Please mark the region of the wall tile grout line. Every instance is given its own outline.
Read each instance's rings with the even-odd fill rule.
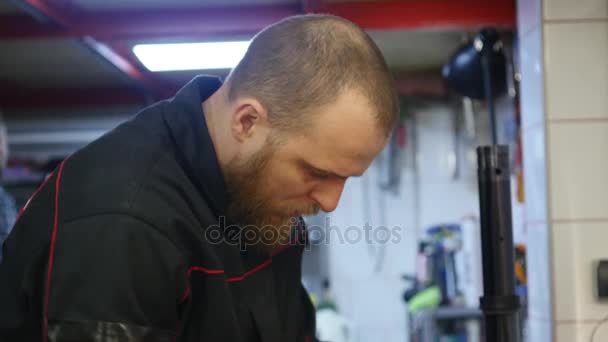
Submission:
[[[559,224],[570,223],[608,223],[608,217],[592,217],[588,218],[559,218],[547,220],[527,220],[523,223],[528,226],[535,226],[548,224],[555,223]]]
[[[580,118],[548,118],[550,124],[551,123],[563,124],[566,123],[598,123],[596,122],[603,123],[608,123],[608,117],[582,117]]]
[[[570,223],[608,223],[608,217],[604,218],[599,217],[595,218],[569,218],[555,219],[551,219],[551,223],[563,224]]]
[[[585,23],[600,22],[604,22],[608,21],[608,16],[606,17],[582,18],[562,18],[548,19],[544,19],[543,22],[545,24],[568,24]]]
[[[556,320],[553,322],[557,325],[561,324],[566,325],[586,324],[596,324],[604,320],[603,318],[598,318],[600,319],[593,319],[573,320]]]

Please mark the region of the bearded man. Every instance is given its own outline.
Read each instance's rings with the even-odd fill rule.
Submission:
[[[335,209],[347,178],[361,175],[382,150],[398,118],[398,102],[388,68],[375,44],[362,29],[343,19],[325,15],[306,15],[287,18],[261,31],[252,40],[245,56],[223,83],[218,78],[198,76],[171,99],[157,103],[67,158],[28,203],[4,246],[4,260],[0,267],[0,341],[84,342],[149,341],[251,341],[278,342],[315,340],[314,311],[300,278],[305,229],[300,216]]]

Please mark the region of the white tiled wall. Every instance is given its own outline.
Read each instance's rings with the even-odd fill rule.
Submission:
[[[608,258],[608,250],[605,246],[608,236],[608,158],[608,34],[608,4],[605,0],[573,2],[549,0],[545,6],[544,43],[546,70],[546,96],[548,127],[547,147],[549,164],[550,213],[553,249],[552,267],[554,275],[555,303],[555,329],[557,341],[590,341],[592,330],[608,313],[608,304],[597,301],[595,296],[594,273],[594,263],[599,259]],[[597,331],[594,341],[608,340],[608,330],[602,328]]]
[[[413,274],[417,235],[413,226],[411,180],[405,171],[399,196],[380,191],[379,185],[380,170],[377,164],[373,164],[363,177],[351,179],[347,182],[338,209],[329,215],[333,228],[344,234],[349,227],[361,227],[368,221],[373,229],[381,226],[388,226],[392,230],[398,226],[398,235],[392,235],[389,243],[385,244],[369,243],[363,239],[349,242],[345,239],[341,242],[336,238],[332,239],[329,248],[329,263],[330,275],[337,305],[341,313],[354,323],[356,341],[407,341],[408,330],[406,308],[401,298],[407,284],[401,279],[402,274]]]
[[[608,18],[603,21],[598,21],[563,23],[550,23],[545,25],[544,49],[546,76],[547,114],[550,119],[565,118],[569,119],[584,118],[608,118],[608,62]],[[601,0],[607,7],[608,1]],[[580,2],[568,1],[573,4]]]
[[[595,262],[599,259],[607,257],[606,242],[608,238],[608,220],[601,222],[553,224],[553,233],[554,247],[556,252],[553,261],[553,267],[556,271],[555,282],[556,292],[563,294],[556,297],[555,318],[557,322],[564,321],[599,321],[608,315],[608,302],[598,302],[596,298],[596,287],[594,281],[594,272]]]
[[[608,18],[608,2],[604,0],[544,0],[544,16],[545,20],[576,19],[583,19],[604,18]]]
[[[526,181],[526,214],[528,218],[530,308],[530,341],[586,342],[591,340],[592,331],[608,313],[608,305],[596,301],[593,266],[597,259],[608,258],[608,249],[604,246],[608,238],[608,122],[608,0],[519,0],[518,29],[520,36],[522,67],[522,112],[524,125],[524,166]],[[549,305],[544,301],[540,286],[544,286],[543,267],[551,282],[547,289],[552,292]],[[608,341],[608,327],[603,326],[598,329],[593,341]],[[538,8],[542,11],[542,20],[538,28],[534,26]],[[548,197],[543,210],[542,191]],[[535,249],[548,246],[546,254]],[[549,262],[542,261],[543,255],[547,255]],[[544,150],[545,156],[538,154]]]
[[[569,226],[561,227],[553,225],[552,230],[552,245],[555,252],[551,262],[554,272],[553,285],[556,295],[554,299],[554,320],[563,321],[571,321],[576,320],[579,315],[576,296],[574,295],[579,287],[580,279],[576,278],[578,264],[576,247],[578,234],[571,230]]]
[[[583,322],[558,322],[556,325],[556,342],[599,342],[608,341],[608,324],[598,325],[599,322],[591,321],[585,321]],[[592,339],[593,330],[597,328],[597,330]]]
[[[353,284],[353,288],[354,292],[360,294],[356,299],[358,303],[355,307],[352,313],[352,319],[362,325],[382,327],[395,333],[405,330],[405,323],[407,318],[404,305],[395,305],[402,296],[404,286],[402,281],[398,278],[386,278],[381,276],[377,276],[366,280],[357,282]]]
[[[548,141],[551,199],[551,215],[553,220],[565,220],[608,219],[608,181],[606,177],[608,173],[608,117],[606,121],[595,122],[577,121],[571,123],[559,122],[550,123],[548,131]]]

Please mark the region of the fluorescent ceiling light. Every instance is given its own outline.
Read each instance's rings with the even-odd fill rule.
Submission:
[[[230,42],[183,43],[169,44],[140,44],[133,47],[133,52],[146,68],[153,72],[160,71],[194,70],[209,69],[227,69],[235,67],[244,55],[249,45],[249,41],[234,41]]]

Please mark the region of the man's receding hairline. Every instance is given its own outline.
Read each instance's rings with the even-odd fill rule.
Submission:
[[[229,99],[246,96],[255,97],[268,109],[278,127],[282,129],[302,129],[307,122],[306,114],[321,112],[324,106],[331,105],[339,94],[351,89],[357,89],[370,105],[372,112],[381,128],[390,131],[396,121],[396,100],[391,99],[392,76],[381,53],[371,37],[359,26],[341,17],[322,14],[309,14],[286,18],[260,31],[253,39],[250,48],[241,63],[232,71],[227,80]]]

